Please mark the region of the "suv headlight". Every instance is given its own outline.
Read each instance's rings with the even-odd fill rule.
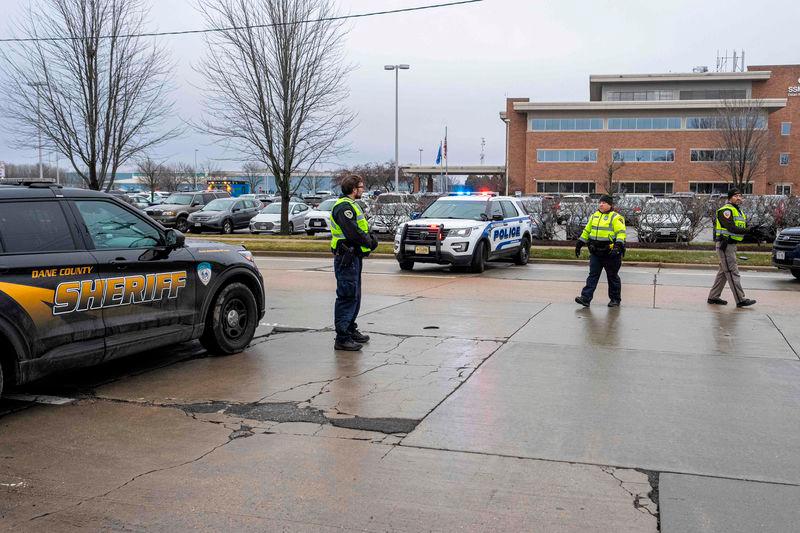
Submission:
[[[168,216],[174,216],[176,213],[173,211],[165,211],[161,213],[163,214],[161,215]]]
[[[252,263],[254,263],[254,259],[253,255],[250,251],[246,250],[239,250],[238,253],[247,260],[251,262]]]
[[[469,237],[471,233],[473,228],[461,228],[459,229],[451,229],[448,234],[448,237]]]

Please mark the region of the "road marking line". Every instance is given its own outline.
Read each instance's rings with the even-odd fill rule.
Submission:
[[[19,401],[51,405],[66,405],[75,402],[76,399],[53,396],[45,395],[12,394],[11,394],[4,395],[4,398]]]

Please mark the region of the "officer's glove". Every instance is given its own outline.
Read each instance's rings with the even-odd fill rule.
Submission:
[[[575,254],[576,258],[580,258],[580,255],[582,247],[584,246],[584,242],[579,240],[576,244],[575,249]]]
[[[623,258],[624,258],[626,251],[626,246],[624,241],[617,241],[615,245],[615,249],[616,247]]]
[[[375,250],[378,247],[379,243],[377,237],[372,233],[370,233],[371,242],[370,246],[371,250]]]

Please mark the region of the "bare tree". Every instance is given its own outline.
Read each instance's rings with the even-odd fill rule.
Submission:
[[[725,100],[717,116],[705,120],[715,120],[715,141],[719,149],[713,152],[713,169],[721,177],[743,191],[759,176],[765,171],[770,151],[771,138],[762,102],[758,100]]]
[[[250,185],[251,192],[256,192],[257,188],[263,183],[264,168],[256,162],[246,162],[242,167],[242,172],[243,176]]]
[[[607,159],[604,163],[602,167],[603,172],[601,178],[601,184],[604,190],[605,194],[613,195],[620,192],[620,188],[615,178],[619,170],[625,166],[625,162],[622,160]]]
[[[334,176],[334,183],[339,184],[347,175],[356,174],[362,177],[366,190],[380,190],[384,192],[394,192],[394,161],[389,161],[384,163],[372,163],[360,164],[338,171]],[[400,178],[400,183],[404,182],[407,178],[401,169]]]
[[[210,118],[203,122],[203,130],[238,148],[246,159],[263,163],[275,178],[282,199],[281,232],[288,231],[288,200],[314,165],[343,152],[343,139],[352,127],[354,115],[343,106],[349,94],[345,79],[350,67],[344,63],[343,40],[345,33],[342,21],[335,19],[336,11],[332,0],[198,0],[208,27],[227,28],[207,35],[207,53],[200,69],[205,76],[208,93],[207,107]],[[292,175],[300,175],[301,179],[292,184]]]
[[[200,165],[199,171],[203,174],[206,179],[220,177],[222,174],[222,169],[220,165],[215,161],[209,159]]]
[[[191,164],[183,163],[177,163],[168,166],[165,168],[161,178],[161,185],[164,190],[171,192],[177,191],[180,185],[191,183],[192,184],[196,174],[195,169]]]
[[[167,81],[170,65],[166,54],[152,38],[135,36],[144,31],[148,11],[143,0],[37,0],[19,23],[19,32],[29,40],[2,52],[7,78],[5,89],[5,114],[13,122],[18,146],[36,147],[40,131],[46,148],[60,152],[91,189],[111,189],[118,169],[154,146],[177,135],[178,129],[163,129],[165,120],[172,110]]]
[[[164,180],[164,175],[168,172],[164,164],[153,160],[151,157],[147,156],[137,161],[136,168],[139,175],[137,179],[138,183],[148,188],[150,192],[150,201],[154,203],[154,194],[157,189],[161,188]]]
[[[7,163],[5,166],[5,178],[10,181],[19,180],[39,180],[39,168],[38,164],[15,164]],[[43,164],[42,169],[43,178],[47,181],[56,181],[57,175],[62,184],[65,180],[66,174],[64,170],[48,164]]]

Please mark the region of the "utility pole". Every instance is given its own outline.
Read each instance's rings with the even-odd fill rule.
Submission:
[[[419,165],[422,166],[422,158],[423,148],[419,148]]]
[[[192,181],[193,190],[196,190],[197,164],[197,159],[198,149],[194,149],[194,163]]]
[[[39,176],[39,180],[43,182],[42,140],[42,136],[40,102],[40,88],[46,85],[42,82],[35,82],[27,84],[36,89],[37,105],[37,122],[38,144],[38,156]]]
[[[481,145],[480,162],[482,166],[484,165],[485,155],[485,148],[486,142],[485,138],[482,137],[481,141]]]

